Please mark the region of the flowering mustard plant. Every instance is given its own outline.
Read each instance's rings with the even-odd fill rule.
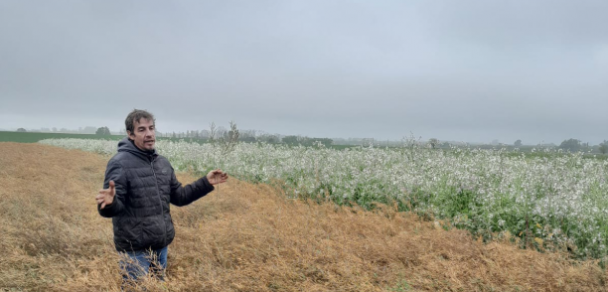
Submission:
[[[339,204],[355,204],[372,209],[376,202],[392,204],[397,203],[400,209],[414,211],[429,218],[448,219],[451,225],[469,230],[476,236],[482,236],[487,239],[507,234],[519,237],[523,245],[544,249],[566,248],[581,258],[594,258],[605,259],[608,252],[608,203],[607,160],[586,158],[581,154],[570,154],[539,150],[533,155],[493,150],[458,148],[439,150],[418,147],[410,141],[401,148],[360,147],[337,150],[318,145],[313,147],[239,143],[228,153],[219,144],[202,144],[182,142],[157,141],[156,147],[161,154],[168,158],[177,171],[191,170],[204,173],[216,166],[238,178],[261,183],[280,182],[288,196],[298,198],[330,199]],[[116,153],[116,141],[68,139],[50,139],[39,143],[109,155]]]

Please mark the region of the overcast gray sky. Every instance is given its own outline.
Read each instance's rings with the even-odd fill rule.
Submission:
[[[107,126],[114,131],[124,127],[124,119],[132,108],[147,109],[155,114],[159,131],[206,130],[211,122],[226,126],[232,119],[243,129],[256,129],[272,133],[304,135],[318,137],[367,137],[396,140],[409,135],[468,142],[487,142],[496,139],[507,144],[521,138],[525,144],[562,141],[571,137],[595,144],[608,138],[608,1],[537,0],[460,1],[309,1],[48,1],[0,0],[0,129],[18,128]]]

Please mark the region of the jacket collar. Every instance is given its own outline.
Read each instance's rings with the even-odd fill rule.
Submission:
[[[158,153],[156,149],[150,152],[142,150],[135,146],[134,142],[126,137],[125,136],[118,144],[118,152],[128,152],[139,157],[149,159],[153,159],[157,157]]]

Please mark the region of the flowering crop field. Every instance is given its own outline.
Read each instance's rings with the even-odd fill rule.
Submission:
[[[339,150],[320,147],[291,147],[279,145],[242,143],[230,146],[218,144],[199,144],[183,142],[157,141],[156,146],[159,152],[170,160],[176,170],[192,170],[205,173],[214,168],[220,168],[237,178],[260,183],[279,183],[287,195],[295,198],[330,199],[338,204],[355,204],[370,209],[377,203],[395,204],[402,210],[409,210],[435,220],[446,227],[453,226],[471,231],[473,235],[488,239],[505,236],[517,241],[527,248],[532,247],[542,250],[566,249],[581,259],[595,258],[605,260],[608,252],[608,186],[606,177],[608,161],[604,159],[587,158],[582,155],[547,152],[540,155],[525,155],[502,151],[454,148],[450,150],[436,150],[419,147],[385,148],[362,147]],[[117,141],[66,139],[50,139],[40,143],[110,155],[116,152]]]

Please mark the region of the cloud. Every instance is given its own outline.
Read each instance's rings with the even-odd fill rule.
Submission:
[[[0,127],[35,127],[60,125],[120,127],[127,113],[135,107],[153,111],[170,132],[206,128],[211,121],[222,124],[234,119],[242,127],[286,134],[337,137],[375,137],[379,139],[399,139],[413,131],[418,135],[446,140],[505,141],[520,139],[534,143],[544,140],[556,142],[572,137],[593,143],[602,141],[603,108],[608,107],[608,52],[608,22],[604,14],[608,7],[606,1],[558,1],[379,1],[255,1],[147,1],[60,2],[30,1],[5,1],[0,3]]]

